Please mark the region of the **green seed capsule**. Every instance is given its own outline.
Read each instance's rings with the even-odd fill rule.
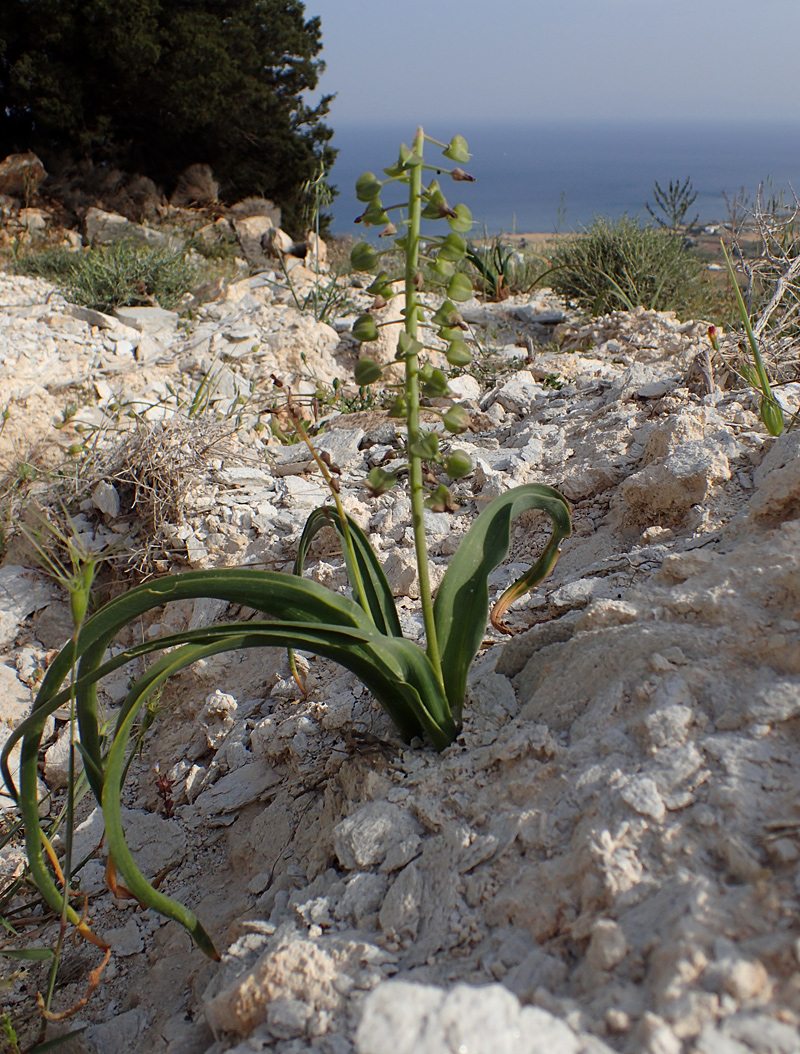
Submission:
[[[453,262],[457,262],[465,257],[467,249],[467,245],[464,239],[458,233],[450,233],[444,239],[438,251],[438,258]]]
[[[369,202],[379,197],[382,185],[373,172],[365,172],[359,178],[356,183],[356,195],[358,200],[362,202]]]
[[[451,478],[455,479],[462,478],[472,472],[474,466],[471,457],[464,451],[458,450],[452,452],[445,463],[445,471]]]
[[[466,233],[470,231],[472,227],[472,218],[470,210],[463,204],[455,205],[454,211],[456,215],[447,217],[447,221],[452,230],[458,233]]]
[[[437,335],[443,340],[450,342],[459,340],[462,338],[463,332],[461,328],[457,327],[451,327],[443,326],[437,331]]]
[[[459,325],[463,320],[455,305],[447,299],[432,316],[431,321],[433,325],[451,327]]]
[[[467,163],[471,155],[469,154],[466,139],[462,136],[456,135],[451,140],[448,146],[443,152],[443,156],[459,164]]]
[[[450,344],[446,353],[446,357],[449,364],[455,367],[462,367],[467,366],[471,362],[472,358],[469,348],[465,341],[461,340],[454,340]]]
[[[384,169],[385,174],[391,178],[395,178],[400,176],[406,171],[408,159],[411,157],[411,152],[406,144],[400,144],[398,159],[395,165]]]
[[[451,394],[447,383],[447,379],[442,370],[436,369],[432,369],[429,376],[425,379],[420,378],[421,382],[421,390],[422,394],[429,398],[444,398]]]
[[[454,301],[461,302],[471,299],[473,295],[473,289],[470,281],[464,274],[458,273],[453,276],[448,284],[447,291],[448,296]]]
[[[763,397],[760,404],[760,413],[761,419],[768,431],[770,435],[776,437],[781,435],[784,429],[784,421],[782,409],[779,403],[773,398]]]
[[[453,501],[452,496],[449,490],[444,484],[440,484],[429,496],[424,502],[424,507],[432,511],[441,513],[448,511],[454,511],[458,507],[456,502]]]
[[[382,296],[388,299],[395,293],[390,282],[388,272],[381,270],[366,291],[375,296]]]
[[[378,330],[374,318],[368,313],[360,316],[353,325],[352,333],[356,340],[363,342],[373,341],[378,339]]]
[[[368,204],[367,208],[360,218],[363,223],[368,226],[373,225],[386,225],[390,220],[379,199],[375,198]]]
[[[437,435],[432,432],[426,432],[421,435],[419,442],[409,445],[409,451],[412,455],[426,461],[437,461],[439,458],[439,443]]]
[[[398,340],[397,348],[395,354],[396,359],[402,361],[414,355],[418,355],[422,352],[423,348],[420,342],[410,337],[407,332],[401,331]]]
[[[406,418],[408,411],[408,404],[404,395],[398,395],[397,397],[390,406],[387,412],[390,418],[398,418],[402,419]]]
[[[354,378],[359,387],[372,384],[379,380],[382,375],[382,370],[375,361],[369,358],[365,358],[360,360],[355,364],[354,371]]]
[[[397,480],[395,475],[387,472],[379,467],[375,467],[369,473],[367,479],[368,486],[373,495],[377,496],[386,492],[394,486]]]
[[[469,428],[471,421],[470,415],[464,407],[456,405],[450,408],[443,416],[442,420],[447,431],[454,434],[458,434],[465,431]]]
[[[372,247],[366,243],[359,243],[352,250],[350,256],[350,261],[353,268],[359,271],[370,271],[377,265],[378,259],[377,255]]]

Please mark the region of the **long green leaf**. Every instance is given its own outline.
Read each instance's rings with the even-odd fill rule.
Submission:
[[[469,668],[480,647],[486,629],[489,601],[488,580],[491,573],[509,554],[511,524],[514,518],[526,510],[541,509],[549,515],[553,523],[553,532],[544,552],[534,567],[507,590],[504,597],[521,595],[549,573],[556,561],[560,542],[572,533],[568,502],[553,488],[540,484],[528,484],[511,490],[494,500],[476,519],[462,540],[448,567],[437,593],[434,609],[447,697],[455,720],[460,721]]]
[[[384,572],[366,535],[353,519],[347,515],[350,537],[353,543],[357,566],[367,599],[368,612],[379,631],[389,636],[402,637],[402,632],[392,593]],[[304,565],[311,543],[318,532],[329,525],[343,538],[341,522],[338,511],[330,506],[323,506],[314,510],[308,518],[299,542],[294,574],[302,577]],[[347,545],[342,546],[350,583],[354,582],[350,558]]]
[[[282,620],[306,623],[360,627],[368,632],[374,628],[369,617],[359,605],[317,583],[289,575],[247,568],[189,572],[168,577],[137,587],[109,602],[83,626],[78,641],[79,675],[98,665],[107,646],[120,630],[149,609],[171,601],[210,597],[245,606]],[[96,691],[93,686],[77,693],[78,721],[82,746],[93,764],[87,767],[87,774],[98,801],[103,789],[95,771],[101,766]]]
[[[50,961],[55,957],[55,953],[52,948],[37,947],[25,949],[0,949],[0,955],[14,959],[25,960]]]
[[[83,625],[77,642],[70,642],[54,659],[45,676],[26,724],[21,748],[20,781],[18,796],[8,768],[8,760],[13,743],[9,740],[2,754],[2,777],[17,799],[25,830],[26,850],[32,878],[51,908],[61,912],[62,895],[54,883],[42,854],[42,834],[38,814],[38,758],[44,725],[63,684],[69,680],[75,659],[80,657],[79,682],[75,690],[81,746],[87,777],[97,800],[101,802],[103,790],[103,765],[98,721],[95,678],[82,679],[82,674],[99,666],[107,645],[121,629],[147,610],[173,600],[213,597],[248,606],[274,616],[289,616],[305,622],[360,626],[368,631],[373,628],[368,617],[357,604],[314,583],[286,575],[246,568],[191,572],[152,582],[134,589],[107,604]],[[90,931],[70,906],[66,918],[85,935]],[[71,691],[61,698],[71,698]]]
[[[185,666],[222,651],[265,646],[286,646],[290,642],[330,657],[353,669],[408,735],[423,729],[439,750],[450,743],[455,734],[446,700],[441,694],[435,673],[423,651],[409,641],[335,627],[307,627],[275,623],[250,624],[244,629],[230,626],[190,632],[193,641],[167,653],[136,681],[123,704],[106,764],[102,803],[110,856],[122,875],[126,885],[141,903],[182,924],[205,954],[218,959],[213,943],[194,913],[153,887],[138,869],[125,841],[121,811],[121,795],[127,747],[138,713],[154,689]]]
[[[357,674],[388,712],[407,739],[424,733],[438,750],[450,743],[456,732],[447,703],[425,653],[408,640],[382,636],[358,604],[315,583],[269,572],[229,570],[196,572],[139,587],[108,604],[85,624],[76,645],[71,641],[53,661],[37,696],[32,714],[15,733],[14,742],[23,737],[19,795],[7,767],[12,743],[8,743],[2,757],[3,777],[18,800],[26,833],[26,846],[32,877],[50,906],[60,911],[62,898],[43,859],[37,797],[37,761],[46,717],[75,694],[82,749],[89,781],[99,801],[104,801],[106,780],[97,719],[96,682],[101,675],[147,652],[180,646],[190,641],[218,650],[247,646],[299,646],[337,660]],[[304,619],[294,623],[238,624],[214,627],[145,642],[102,664],[106,647],[117,632],[139,614],[166,601],[211,595],[270,613],[299,613]],[[76,685],[61,689],[70,678],[76,654],[81,657]],[[87,934],[88,929],[70,907],[67,919]],[[202,945],[204,939],[194,920],[183,917]],[[325,617],[335,624],[320,624]]]

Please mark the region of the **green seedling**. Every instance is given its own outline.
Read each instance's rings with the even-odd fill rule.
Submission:
[[[375,469],[367,481],[375,493],[390,488],[401,474],[409,479],[411,514],[426,640],[424,648],[403,636],[390,585],[364,532],[345,512],[339,496],[338,471],[308,437],[298,413],[294,420],[299,437],[307,444],[331,492],[332,503],[313,511],[301,536],[294,575],[249,568],[231,568],[189,572],[147,582],[115,598],[82,623],[74,639],[53,660],[40,687],[30,716],[12,733],[0,760],[4,781],[21,809],[32,876],[47,902],[60,910],[63,900],[44,857],[36,800],[37,761],[45,720],[59,707],[74,701],[85,774],[104,813],[109,857],[128,890],[143,904],[182,924],[207,956],[219,958],[209,934],[190,910],[154,888],[138,869],[124,840],[120,799],[138,716],[151,696],[172,676],[192,663],[222,652],[259,647],[302,649],[333,659],[356,674],[394,721],[406,741],[424,737],[437,751],[446,748],[459,732],[469,669],[483,642],[489,610],[489,575],[508,555],[513,518],[528,510],[543,510],[552,520],[552,534],[537,562],[502,595],[489,616],[498,629],[508,605],[534,587],[553,569],[561,542],[572,530],[566,499],[550,486],[534,484],[514,488],[483,509],[463,538],[433,600],[424,523],[426,505],[435,510],[453,509],[455,502],[442,476],[461,478],[473,469],[467,453],[449,448],[450,439],[469,424],[463,407],[437,410],[443,422],[442,434],[421,427],[420,399],[447,397],[447,377],[424,358],[426,334],[436,333],[463,357],[465,326],[456,305],[472,294],[463,274],[448,277],[446,303],[429,319],[420,299],[422,258],[433,264],[463,259],[471,217],[465,205],[450,206],[436,178],[425,187],[423,171],[442,177],[444,165],[427,166],[422,154],[428,138],[419,128],[411,148],[402,145],[397,163],[385,171],[386,180],[369,174],[360,178],[357,193],[366,206],[362,223],[381,222],[399,206],[382,206],[383,188],[406,187],[405,214],[393,227],[404,261],[406,307],[395,359],[403,363],[405,378],[391,411],[405,419],[406,464],[391,471]],[[107,659],[108,647],[118,634],[157,605],[196,598],[215,598],[257,611],[266,618],[193,630],[143,642]],[[304,562],[315,534],[328,525],[340,534],[352,599],[302,577]],[[160,655],[132,685],[108,737],[102,735],[98,720],[97,681],[127,662],[155,651]],[[465,140],[457,136],[448,144],[436,143],[456,166],[450,174],[461,183],[468,158]],[[449,232],[421,243],[420,225],[423,216],[446,223]],[[381,254],[367,245],[353,251],[353,266],[375,268]],[[22,739],[21,787],[16,786],[7,765],[11,749]],[[363,382],[379,380],[383,369],[365,358],[358,370]],[[358,323],[364,340],[377,334],[376,322],[369,312]]]
[[[720,241],[737,306],[753,357],[754,368],[748,369],[748,379],[753,386],[761,390],[760,409],[760,417],[771,436],[778,436],[784,431],[784,421],[782,408],[773,393],[765,366],[735,274],[732,262],[724,242]],[[716,331],[712,334],[710,329],[709,334],[715,352],[719,350],[716,340]]]

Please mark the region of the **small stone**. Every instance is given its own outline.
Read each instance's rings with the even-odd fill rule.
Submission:
[[[313,1014],[312,1008],[300,1000],[288,997],[278,997],[270,1002],[267,1011],[267,1025],[272,1035],[279,1039],[289,1039],[305,1035],[308,1024]]]
[[[418,867],[412,862],[397,876],[384,901],[379,914],[380,927],[389,939],[416,939],[420,923],[422,887],[422,878]]]
[[[0,568],[0,647],[10,644],[16,636],[20,625],[32,612],[47,605],[53,597],[53,591],[51,587],[40,574],[20,565],[6,564]]]
[[[666,813],[666,807],[654,780],[649,777],[637,776],[626,786],[621,791],[621,797],[637,812],[658,822],[662,821]]]
[[[598,919],[592,927],[590,943],[586,955],[587,960],[594,969],[604,971],[612,969],[622,961],[628,952],[628,945],[624,932],[617,922],[610,919]]]
[[[120,511],[120,496],[113,484],[106,481],[102,481],[97,484],[92,493],[92,501],[96,508],[112,519],[116,519],[119,515]]]
[[[126,325],[143,333],[153,336],[165,334],[171,336],[175,329],[180,317],[177,312],[169,311],[159,307],[117,307],[115,311],[115,316]]]
[[[419,851],[421,827],[409,811],[389,802],[379,801],[366,804],[334,827],[334,846],[341,865],[350,870],[378,867],[386,873],[402,867],[417,855]]]
[[[741,1003],[763,994],[769,985],[769,976],[763,965],[757,961],[742,959],[733,959],[723,964],[723,984],[726,991]]]
[[[131,916],[124,926],[104,932],[104,938],[111,946],[115,955],[125,957],[141,953],[144,946],[140,930],[135,918]]]
[[[280,774],[264,761],[259,758],[236,769],[199,794],[195,800],[195,805],[202,815],[209,818],[234,812],[246,805],[260,798],[280,781]]]

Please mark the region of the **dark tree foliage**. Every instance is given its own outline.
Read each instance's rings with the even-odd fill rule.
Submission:
[[[304,19],[304,4],[295,0],[2,0],[0,7],[0,155],[33,149],[53,171],[85,158],[149,176],[169,191],[180,170],[196,162],[209,163],[220,182],[223,199],[230,202],[252,194],[266,194],[291,212],[300,184],[313,175],[320,156],[329,168],[335,154],[327,144],[333,133],[320,120],[328,112],[329,95],[313,108],[303,103],[302,92],[315,88],[324,64],[316,58],[321,49],[320,18]]]

